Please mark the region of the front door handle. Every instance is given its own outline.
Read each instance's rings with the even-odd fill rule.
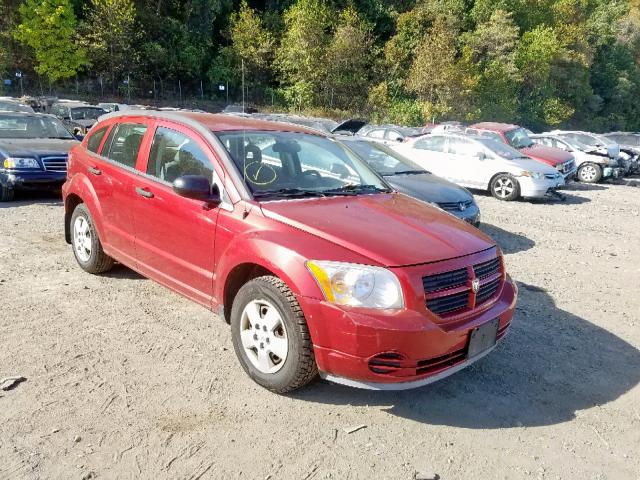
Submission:
[[[154,196],[154,194],[150,191],[147,189],[143,187],[136,187],[135,190],[137,194],[146,198],[153,198]]]
[[[94,175],[101,175],[101,170],[95,167],[91,166],[87,168],[89,172],[90,173]]]

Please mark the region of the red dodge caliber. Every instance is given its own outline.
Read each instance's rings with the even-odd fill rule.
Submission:
[[[479,230],[434,207],[395,192],[349,149],[318,133],[301,127],[224,115],[148,111],[108,114],[70,154],[64,193],[66,237],[81,268],[90,273],[106,272],[117,261],[220,314],[231,326],[234,349],[245,372],[259,384],[280,394],[302,387],[317,376],[351,386],[374,389],[404,389],[425,385],[458,371],[490,352],[509,329],[516,302],[516,287],[506,273],[500,248]]]

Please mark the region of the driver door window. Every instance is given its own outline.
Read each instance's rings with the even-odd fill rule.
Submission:
[[[148,161],[146,173],[167,183],[172,183],[178,178],[184,175],[200,175],[212,180],[213,168],[208,158],[195,141],[182,133],[160,126],[155,133]]]

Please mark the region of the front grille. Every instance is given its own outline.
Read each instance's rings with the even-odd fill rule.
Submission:
[[[473,267],[476,277],[481,279],[495,274],[499,272],[500,266],[500,259],[497,257],[489,261],[478,264]]]
[[[43,157],[42,162],[45,170],[49,171],[62,172],[67,172],[67,157]]]
[[[481,286],[476,296],[476,304],[481,304],[495,295],[500,285],[500,278],[497,278]]]
[[[499,293],[503,280],[502,263],[500,257],[495,257],[489,260],[464,268],[426,276],[422,278],[426,299],[426,306],[432,313],[444,317],[470,310],[477,306],[494,298]],[[477,292],[473,292],[472,281],[479,281]]]
[[[467,308],[469,303],[469,291],[464,291],[455,294],[427,300],[427,308],[434,313],[440,315]]]
[[[575,163],[572,159],[562,164],[557,164],[557,169],[558,171],[563,173],[567,173],[573,170]]]
[[[468,270],[465,268],[447,272],[423,277],[423,285],[425,292],[430,293],[465,285],[468,280]]]
[[[472,200],[457,202],[448,202],[438,203],[438,206],[442,209],[446,211],[454,212],[459,211],[464,211],[472,206]]]

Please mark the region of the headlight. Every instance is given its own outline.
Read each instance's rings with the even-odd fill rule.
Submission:
[[[379,267],[330,261],[319,261],[313,260],[306,263],[307,267],[316,280],[327,301],[336,304],[357,307],[380,309],[399,309],[404,307],[404,302],[402,290],[399,281],[395,275],[387,269]]]
[[[10,157],[5,159],[3,164],[5,169],[36,169],[40,168],[39,164],[35,158],[28,158]]]
[[[544,179],[545,177],[544,173],[538,172],[526,171],[522,171],[521,174],[521,176],[530,177],[536,179]]]

